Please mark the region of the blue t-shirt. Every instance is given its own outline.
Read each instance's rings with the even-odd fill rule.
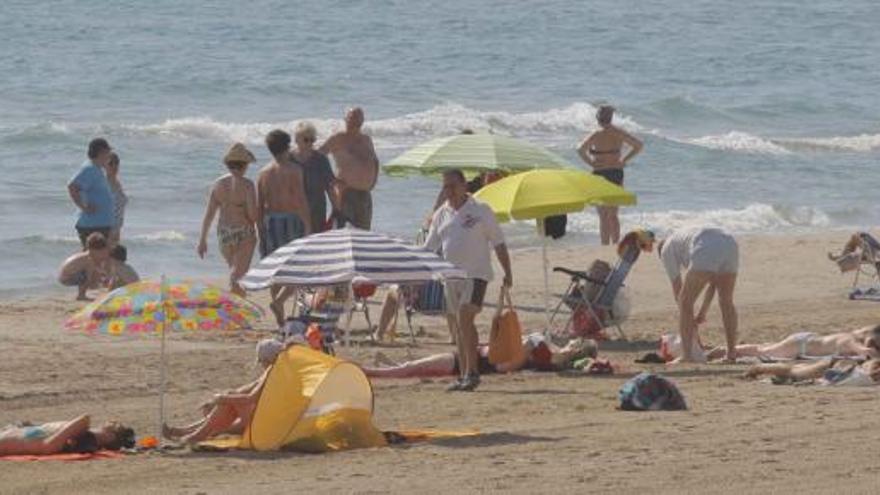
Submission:
[[[81,210],[76,226],[83,228],[91,228],[114,227],[116,222],[114,214],[114,201],[110,186],[103,170],[98,166],[87,160],[76,175],[70,180],[69,184],[73,184],[78,187],[83,204],[94,206],[94,211],[90,213]]]

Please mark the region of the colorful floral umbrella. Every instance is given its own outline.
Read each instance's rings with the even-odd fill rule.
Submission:
[[[264,313],[260,307],[238,296],[206,284],[185,280],[167,280],[163,277],[161,281],[140,281],[114,290],[83,308],[66,321],[64,326],[67,330],[81,332],[91,335],[156,335],[161,336],[159,411],[159,433],[164,422],[164,399],[166,383],[165,331],[227,331],[251,328],[251,322],[260,318]]]

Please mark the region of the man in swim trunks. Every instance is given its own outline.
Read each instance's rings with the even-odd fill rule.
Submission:
[[[490,245],[504,271],[503,285],[509,288],[512,284],[512,273],[509,255],[503,234],[491,209],[468,194],[466,180],[461,170],[453,169],[443,172],[443,184],[446,200],[434,213],[425,244],[426,249],[436,252],[442,248],[443,257],[467,272],[468,279],[449,283],[445,287],[459,308],[448,308],[456,311],[457,329],[457,344],[461,361],[461,379],[450,387],[450,391],[472,391],[480,384],[477,349],[478,337],[474,321],[481,310],[487,286],[493,275],[490,254]]]
[[[280,130],[273,130],[266,137],[266,145],[274,159],[259,171],[257,181],[257,215],[261,222],[259,231],[261,257],[267,257],[277,249],[311,232],[311,216],[304,186],[303,165],[292,161],[290,151],[291,137],[287,132]],[[284,303],[292,292],[273,287],[271,291],[273,301],[270,306],[280,327],[284,320]]]
[[[326,154],[330,154],[335,162],[337,181],[335,185],[340,199],[340,209],[337,213],[342,215],[342,223],[347,221],[357,228],[367,230],[371,228],[373,206],[371,192],[378,181],[379,163],[371,137],[361,132],[364,121],[364,112],[359,106],[348,110],[345,119],[346,129],[333,135],[319,147],[319,152]]]
[[[725,361],[734,362],[736,357],[737,313],[733,299],[739,263],[738,245],[733,237],[720,229],[708,228],[677,230],[659,243],[658,253],[672,286],[673,294],[679,308],[679,330],[682,341],[682,356],[676,361],[693,362],[697,360],[695,350],[697,325],[703,322],[716,291],[718,295],[727,345]],[[704,288],[707,289],[700,312],[695,316],[694,305]],[[686,271],[682,277],[681,270]]]
[[[109,248],[107,239],[100,232],[92,232],[86,240],[86,251],[77,253],[71,256],[62,264],[58,278],[59,282],[64,286],[77,287],[78,291],[76,300],[90,301],[86,294],[87,290],[99,287],[109,268]]]
[[[594,174],[603,177],[613,183],[622,186],[624,177],[624,168],[628,162],[641,152],[643,145],[639,140],[624,130],[612,124],[613,115],[615,110],[611,105],[601,105],[597,111],[596,118],[600,129],[590,134],[578,147],[578,153],[582,160],[592,168]],[[597,208],[600,219],[600,237],[603,245],[619,242],[620,230],[617,207],[601,206]],[[629,151],[622,157],[623,145],[629,146]]]

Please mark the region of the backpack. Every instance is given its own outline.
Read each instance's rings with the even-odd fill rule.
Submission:
[[[634,411],[680,410],[686,410],[687,406],[683,396],[673,382],[659,375],[643,372],[625,383],[618,392],[621,410]]]

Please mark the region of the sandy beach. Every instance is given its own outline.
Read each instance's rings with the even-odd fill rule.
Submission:
[[[282,453],[198,453],[185,450],[129,456],[119,460],[79,462],[0,462],[1,493],[404,493],[510,492],[515,493],[876,493],[878,488],[875,416],[880,399],[877,389],[835,389],[816,386],[777,386],[738,378],[746,366],[717,364],[671,367],[633,364],[636,355],[655,348],[659,334],[673,327],[675,314],[668,284],[655,255],[640,258],[627,282],[634,312],[624,326],[631,342],[602,345],[601,354],[620,366],[621,372],[608,378],[527,372],[488,376],[475,394],[443,392],[448,380],[374,380],[376,424],[381,428],[479,429],[479,437],[407,446],[318,455]],[[55,296],[0,303],[0,425],[17,420],[50,421],[90,412],[95,422],[117,417],[141,434],[156,432],[159,341],[98,338],[64,334],[60,324],[79,304]],[[801,329],[824,333],[878,322],[880,305],[845,299],[852,277],[839,275],[824,253],[838,249],[846,233],[831,232],[806,236],[740,236],[741,268],[737,292],[742,342],[762,342]],[[214,391],[239,385],[254,376],[253,335],[198,335],[184,339],[176,334],[169,344],[169,414],[173,423],[194,419],[196,406]],[[630,413],[616,410],[618,388],[627,378],[644,369],[654,369],[675,380],[691,406],[687,412]],[[525,308],[540,307],[542,282],[540,250],[514,252],[515,303]],[[415,348],[404,347],[405,338],[380,349],[391,357],[421,356],[447,349],[443,321],[437,318],[416,317],[426,331]],[[587,247],[550,249],[551,264],[580,268],[596,257],[612,258],[611,248]],[[701,335],[704,341],[720,344],[723,339],[716,307]],[[377,346],[339,348],[341,356],[370,362]],[[541,325],[541,312],[523,310],[519,313],[527,328]],[[568,279],[551,274],[552,292],[561,292]],[[488,307],[479,318],[484,341],[492,310]],[[363,320],[356,316],[354,328],[364,330]],[[489,301],[498,293],[495,283],[489,289]],[[259,292],[256,300],[265,304],[267,295]],[[398,332],[406,332],[402,314]]]

